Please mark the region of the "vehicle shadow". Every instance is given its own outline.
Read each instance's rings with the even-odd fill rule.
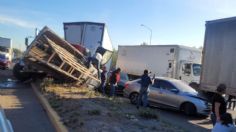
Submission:
[[[182,112],[176,110],[172,110],[165,108],[150,107],[153,109],[156,109],[160,114],[163,118],[161,119],[169,121],[176,125],[180,126],[184,128],[188,131],[195,132],[200,132],[198,131],[205,132],[209,132],[212,128],[211,119],[210,121],[209,116],[200,115],[196,115],[190,116],[186,115]]]

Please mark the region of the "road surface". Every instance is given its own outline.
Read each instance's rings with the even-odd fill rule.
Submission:
[[[20,83],[15,80],[14,79],[10,70],[0,70],[0,105],[4,108],[7,118],[11,121],[13,128],[15,132],[54,132],[55,130],[48,117],[46,113],[40,104],[30,85],[26,84]]]

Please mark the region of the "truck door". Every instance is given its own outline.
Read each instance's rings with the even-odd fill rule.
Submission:
[[[175,78],[175,49],[174,48],[170,48],[170,50],[168,54],[169,56],[168,64],[167,71],[167,77],[174,78]]]
[[[180,71],[180,75],[179,79],[189,84],[190,82],[191,84],[192,78],[192,67],[191,69],[192,65],[191,63],[182,63],[181,70]]]

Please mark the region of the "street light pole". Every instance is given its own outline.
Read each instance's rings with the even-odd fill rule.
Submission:
[[[149,30],[150,32],[150,43],[149,43],[151,46],[152,34],[152,29],[149,27],[143,24],[140,25],[142,26]]]
[[[35,38],[31,36],[27,36],[25,39],[25,44],[27,49],[29,46],[29,38]]]

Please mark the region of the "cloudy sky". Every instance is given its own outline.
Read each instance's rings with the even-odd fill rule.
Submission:
[[[38,1],[32,0],[0,0],[0,36],[5,37],[12,38],[14,47],[24,49],[24,38],[28,36],[33,36],[35,28],[41,29],[46,25],[63,37],[63,22],[91,21],[96,22],[103,22],[107,24],[110,36],[114,46],[116,49],[118,45],[138,45],[144,42],[149,43],[150,31],[146,28],[139,25],[143,24],[152,29],[152,44],[180,44],[182,45],[199,47],[203,45],[205,25],[205,21],[236,16],[236,0],[66,0],[42,0]]]

